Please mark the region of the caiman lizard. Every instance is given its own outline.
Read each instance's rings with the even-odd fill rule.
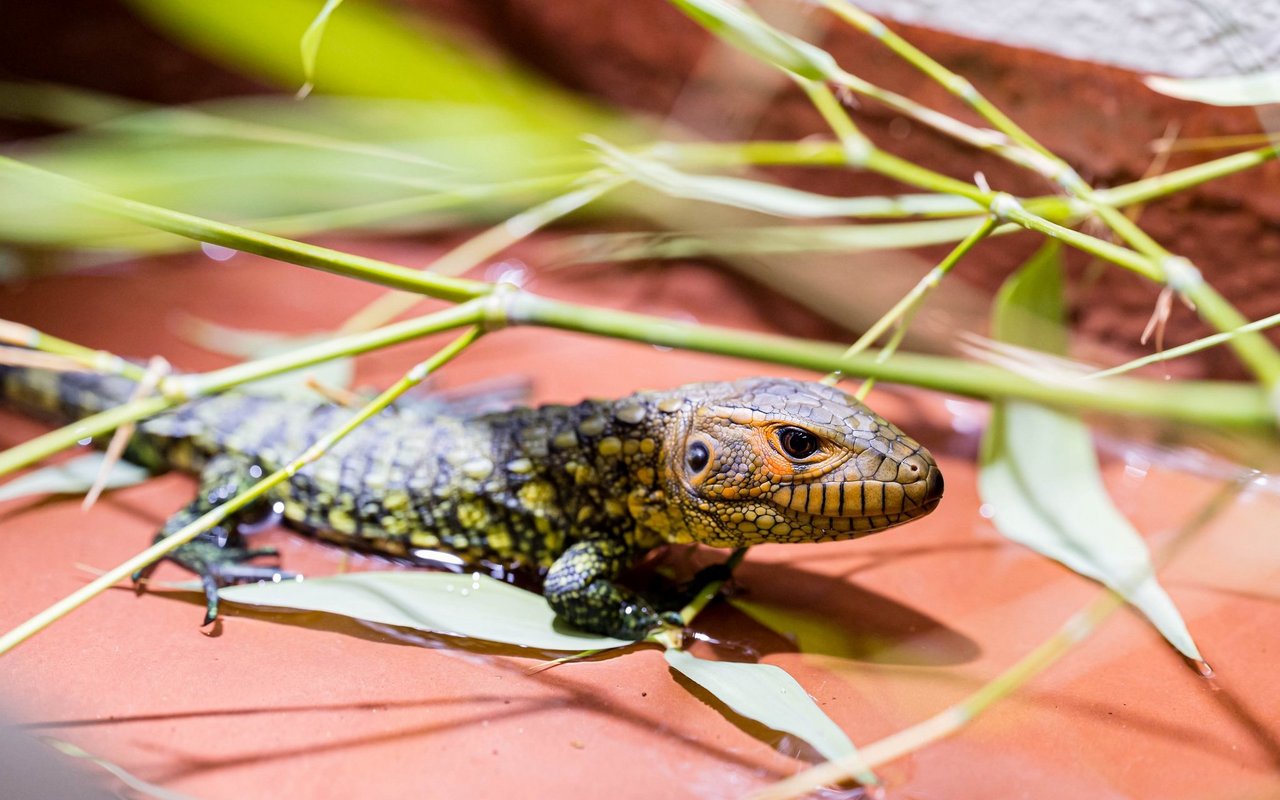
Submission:
[[[777,378],[758,378],[641,392],[616,400],[594,400],[485,414],[429,414],[409,404],[376,416],[227,524],[176,550],[171,558],[201,577],[207,597],[207,624],[217,615],[217,586],[271,575],[248,561],[275,551],[247,547],[239,527],[278,512],[286,525],[331,541],[408,560],[442,551],[472,562],[489,561],[537,570],[544,575],[543,594],[558,616],[587,631],[636,640],[680,618],[615,581],[619,573],[662,544],[695,542],[717,547],[846,539],[882,530],[928,514],[943,496],[943,478],[929,451],[845,392],[822,384]],[[200,475],[197,498],[167,521],[158,536],[171,533],[283,465],[353,413],[324,401],[229,393],[187,403],[140,424],[124,456],[156,472],[177,469]],[[54,422],[68,422],[127,401],[136,385],[121,377],[0,367],[0,396],[9,406]]]

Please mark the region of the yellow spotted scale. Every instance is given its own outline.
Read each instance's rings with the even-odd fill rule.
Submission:
[[[209,533],[175,552],[173,558],[202,577],[208,598],[208,622],[217,615],[217,586],[277,574],[277,568],[245,563],[273,551],[245,547],[238,528],[276,510],[286,525],[327,540],[404,559],[439,562],[442,553],[458,562],[499,564],[544,575],[543,594],[562,619],[591,632],[635,640],[680,619],[615,581],[619,573],[662,544],[696,542],[718,547],[844,539],[885,529],[925,515],[937,505],[943,492],[942,476],[930,452],[850,395],[819,383],[776,378],[758,378],[636,393],[624,398],[471,415],[441,412],[439,405],[410,402],[376,416],[236,519],[236,525]],[[163,526],[163,537],[279,467],[349,417],[350,411],[321,401],[231,393],[192,402],[142,423],[125,456],[155,471],[181,469],[201,475],[199,497]],[[76,419],[126,401],[134,386],[123,378],[0,367],[0,397],[15,408],[56,421]]]

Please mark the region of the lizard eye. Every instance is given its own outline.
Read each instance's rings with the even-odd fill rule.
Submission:
[[[687,463],[690,469],[696,472],[701,472],[708,464],[710,457],[710,451],[704,443],[699,441],[695,441],[688,446],[687,457]]]
[[[779,444],[786,455],[794,459],[805,459],[817,452],[820,448],[819,438],[813,434],[801,428],[789,426],[779,429],[777,435]]]

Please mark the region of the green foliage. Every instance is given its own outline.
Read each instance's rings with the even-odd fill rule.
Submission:
[[[978,486],[983,500],[991,507],[996,528],[1005,536],[1062,563],[1082,575],[1104,583],[1142,611],[1173,646],[1190,659],[1201,657],[1175,605],[1157,582],[1144,540],[1114,505],[1103,485],[1088,428],[1075,416],[1041,406],[1012,401],[993,402],[992,415],[983,442]],[[1049,243],[1008,280],[995,301],[992,329],[999,340],[1056,355],[1065,354],[1067,341],[1063,320],[1061,253],[1056,243]]]
[[[857,751],[848,736],[826,716],[800,685],[784,670],[770,664],[709,661],[680,650],[668,649],[664,655],[670,666],[711,693],[740,715],[759,722],[769,728],[794,734],[807,742],[826,758],[834,760],[851,756]],[[867,768],[856,775],[863,784],[879,783],[877,777]]]
[[[1203,78],[1174,78],[1158,76],[1148,76],[1143,81],[1153,90],[1172,97],[1220,106],[1255,106],[1280,103],[1280,72],[1263,72],[1251,74]]]
[[[633,643],[577,631],[558,621],[543,597],[479,574],[467,575],[425,571],[380,571],[355,573],[297,581],[269,582],[221,588],[219,596],[234,603],[294,610],[333,613],[378,623],[545,650],[575,651],[620,647]]]
[[[92,488],[102,467],[105,457],[104,453],[91,452],[57,464],[38,469],[0,485],[0,502],[22,497],[54,494],[83,495]],[[150,477],[150,473],[142,467],[128,462],[116,461],[107,474],[102,488],[110,489],[119,488],[140,484]]]

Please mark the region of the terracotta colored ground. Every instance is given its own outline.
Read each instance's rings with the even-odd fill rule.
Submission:
[[[200,610],[190,597],[136,596],[123,587],[99,598],[5,658],[1,704],[31,732],[68,740],[153,782],[199,797],[739,797],[798,769],[797,747],[751,725],[726,722],[716,702],[672,675],[655,649],[527,674],[537,660],[513,650],[427,637],[419,647],[332,617],[273,618],[231,611],[212,635],[198,629]],[[1280,612],[1280,543],[1272,528],[1280,497],[1261,492],[1241,499],[1162,573],[1218,677],[1201,679],[1134,614],[1124,611],[1055,667],[958,735],[881,769],[893,798],[1264,797],[1280,793],[1280,685],[1274,680]],[[726,643],[719,656],[744,659],[751,651],[791,672],[856,742],[865,744],[924,719],[968,694],[1034,648],[1098,592],[1093,585],[999,537],[980,513],[972,466],[981,408],[933,396],[877,390],[872,403],[940,454],[948,489],[940,510],[920,523],[862,541],[755,549],[739,574],[745,611],[722,605],[707,614],[699,627]],[[238,326],[309,330],[332,325],[377,295],[375,289],[242,255],[222,264],[196,255],[0,289],[0,315],[91,345],[129,354],[162,353],[180,368],[202,370],[225,362],[176,339],[172,323],[184,312]],[[86,566],[106,569],[142,548],[165,516],[186,501],[193,483],[180,475],[108,495],[86,516],[74,501],[16,501],[0,505],[0,630],[9,628],[84,583]],[[559,400],[763,372],[759,365],[542,331],[508,330],[483,341],[441,375],[449,387],[504,374],[531,376],[538,400]],[[704,321],[814,335],[823,332],[798,310],[704,268],[680,267],[671,272],[556,272],[533,281],[533,291],[657,314],[694,314]],[[1122,507],[1157,544],[1215,491],[1215,483],[1137,461],[1107,467],[1107,480]],[[283,547],[286,564],[314,575],[340,569],[341,554],[290,533],[262,534]],[[361,362],[361,382],[383,386],[435,342],[404,346]],[[403,263],[424,263],[436,250],[425,245],[364,245],[356,250]],[[39,425],[0,415],[0,446],[40,433]],[[158,578],[183,577],[167,566]]]

